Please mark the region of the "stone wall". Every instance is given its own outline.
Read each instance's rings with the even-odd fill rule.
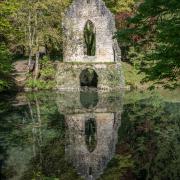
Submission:
[[[98,77],[98,87],[97,85],[98,90],[106,91],[117,90],[124,88],[124,80],[121,65],[120,63],[59,63],[56,77],[57,85],[57,89],[62,91],[65,90],[80,90],[80,75],[83,70],[88,68],[92,69],[97,73]]]
[[[121,57],[121,52],[117,43],[116,39],[112,39],[116,30],[115,25],[115,20],[114,16],[106,7],[102,0],[89,0],[89,4],[87,0],[74,0],[73,2],[65,14],[63,22],[64,36],[64,61],[67,62],[75,62],[73,61],[80,62],[111,62],[120,61]],[[88,56],[84,54],[84,30],[85,24],[89,20],[94,24],[96,33],[96,56]]]
[[[64,63],[59,63],[56,77],[58,90],[80,90],[80,75],[83,70],[88,69],[93,69],[96,73],[98,77],[98,81],[97,88],[100,90],[110,91],[111,90],[118,90],[124,87],[124,77],[122,72],[121,61],[121,52],[116,39],[112,39],[116,30],[115,25],[115,20],[114,16],[107,8],[102,0],[74,0],[66,12],[64,16],[63,23],[64,36],[63,53]],[[84,30],[85,26],[88,21],[92,22],[95,28],[96,40],[96,52],[95,56],[89,56],[85,55],[84,48],[85,45],[84,40]]]

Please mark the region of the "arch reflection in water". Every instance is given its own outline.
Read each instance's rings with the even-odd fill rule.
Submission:
[[[80,102],[83,107],[88,108],[92,108],[97,106],[99,100],[98,96],[98,92],[96,91],[81,91],[80,94]]]
[[[74,97],[71,93],[71,99],[67,99],[66,103],[67,109],[60,104],[60,108],[64,110],[65,114],[65,118],[67,126],[66,137],[66,141],[67,143],[65,152],[67,160],[72,163],[79,175],[83,177],[88,180],[90,179],[94,180],[98,178],[102,174],[108,163],[114,155],[115,151],[115,147],[118,139],[117,135],[121,120],[121,113],[122,109],[120,104],[117,107],[117,102],[109,102],[108,96],[103,94],[99,94],[98,103],[91,109],[92,105],[88,106],[84,106],[84,104],[81,104],[80,97],[83,94],[74,94]],[[75,105],[72,108],[72,105],[68,105],[67,102],[72,103],[72,98]],[[82,96],[85,98],[88,97],[88,93],[92,93],[93,92],[88,92]],[[94,104],[94,103],[89,100],[89,104]],[[122,103],[119,98],[118,101],[121,105]],[[67,98],[70,98],[68,95]]]

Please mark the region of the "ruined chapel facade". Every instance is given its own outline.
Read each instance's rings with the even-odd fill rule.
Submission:
[[[116,39],[113,38],[116,30],[115,25],[115,19],[113,14],[107,8],[102,0],[74,0],[74,1],[66,13],[64,19],[63,23],[64,35],[64,61],[67,62],[77,61],[84,62],[111,62],[120,61],[121,57],[120,49],[119,48]],[[88,37],[86,42],[86,37],[85,33],[87,33],[86,26],[92,26],[92,30],[95,36],[89,37],[89,44],[93,43],[93,37],[94,39],[94,50],[94,54],[89,54],[86,52],[88,47]],[[92,36],[91,35],[90,31],[88,35]]]
[[[64,36],[63,41],[63,62],[59,63],[58,69],[56,77],[57,81],[57,89],[62,90],[72,89],[73,90],[78,90],[82,88],[82,86],[94,87],[100,90],[116,90],[124,87],[124,77],[122,72],[121,61],[121,51],[118,45],[117,41],[114,37],[116,31],[115,24],[115,17],[106,6],[102,0],[74,0],[70,6],[67,10],[64,15],[62,27]]]

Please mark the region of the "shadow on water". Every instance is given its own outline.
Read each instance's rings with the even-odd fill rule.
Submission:
[[[0,179],[58,179],[63,180],[86,179],[97,179],[101,180],[120,179],[153,179],[156,177],[159,179],[178,179],[180,170],[179,162],[180,158],[179,154],[180,144],[179,140],[180,134],[180,125],[179,121],[180,117],[179,106],[180,102],[169,102],[165,101],[159,96],[155,94],[146,94],[135,92],[127,93],[124,98],[123,93],[102,93],[95,91],[67,93],[53,93],[48,92],[21,94],[17,94],[16,97],[12,96],[9,100],[2,98],[0,104]]]

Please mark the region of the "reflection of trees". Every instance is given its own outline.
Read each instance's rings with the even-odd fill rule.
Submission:
[[[21,179],[23,180],[26,179],[41,178],[39,179],[50,178],[57,178],[65,180],[70,180],[79,179],[75,171],[70,164],[66,161],[65,156],[65,149],[64,138],[63,140],[58,137],[53,139],[49,142],[45,146],[41,147],[41,152],[38,152],[35,157],[32,158],[28,166],[28,168]],[[40,161],[39,159],[41,159],[41,163]]]
[[[4,102],[4,104],[1,108],[4,110],[3,113],[0,113],[1,120],[0,121],[0,164],[1,164],[0,171],[1,176],[0,177],[3,179],[8,179],[12,177],[16,171],[14,166],[10,164],[7,168],[6,164],[7,162],[8,161],[10,148],[17,146],[21,146],[23,147],[26,143],[27,142],[19,141],[19,139],[23,139],[23,136],[26,134],[23,132],[19,133],[23,123],[26,117],[25,116],[23,120],[21,117],[22,114],[18,111],[17,113],[14,113],[14,109],[12,107],[8,102]],[[26,108],[26,107],[24,107],[24,111],[28,110]],[[21,110],[21,108],[18,109]]]
[[[144,100],[140,100],[134,103],[130,104],[126,104],[124,107],[124,112],[122,118],[122,125],[119,130],[119,138],[121,141],[118,146],[118,150],[120,155],[131,154],[135,166],[131,169],[134,173],[134,176],[138,179],[178,179],[180,176],[180,156],[179,152],[180,148],[180,133],[179,112],[177,109],[179,106],[179,104],[171,103],[165,103],[160,99],[156,97],[152,97]]]
[[[80,94],[80,103],[81,103],[83,107],[88,108],[95,108],[93,107],[97,106],[99,100],[98,97],[98,92],[96,91],[89,91],[91,92],[87,91],[81,91]]]
[[[70,179],[70,174],[77,179],[77,176],[75,172],[65,160],[64,151],[64,145],[65,129],[64,116],[58,112],[57,107],[54,100],[49,101],[44,95],[35,94],[31,94],[27,98],[25,104],[21,105],[17,105],[13,108],[10,103],[0,114],[3,117],[0,122],[0,130],[1,134],[0,139],[0,148],[2,157],[3,165],[3,172],[1,172],[1,177],[8,178],[12,177],[16,179],[28,179],[50,177],[59,177],[65,179]],[[69,169],[65,171],[64,167]],[[17,165],[20,164],[21,166]]]
[[[64,115],[60,114],[57,110],[56,104],[44,103],[42,97],[38,98],[35,94],[29,103],[28,102],[32,121],[33,120],[32,128],[33,142],[33,156],[29,164],[28,163],[28,168],[21,179],[44,178],[57,177],[61,179],[75,179],[73,178],[79,179],[73,168],[66,162],[65,155],[65,126]]]

